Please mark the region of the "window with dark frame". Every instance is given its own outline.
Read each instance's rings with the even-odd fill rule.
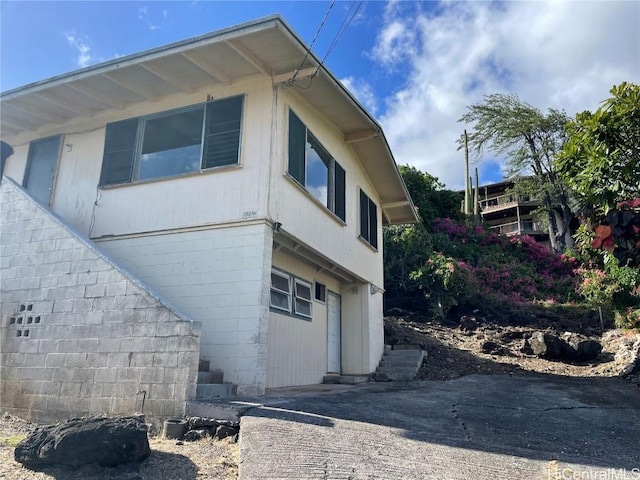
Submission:
[[[271,285],[270,306],[273,308],[284,311],[289,312],[291,311],[291,284],[289,275],[283,273],[276,270],[271,270]]]
[[[236,96],[199,105],[107,124],[100,185],[104,186],[158,178],[164,178],[239,163],[242,115],[244,96]]]
[[[360,189],[360,237],[369,243],[373,247],[377,249],[378,245],[377,230],[377,205]]]
[[[270,308],[294,316],[312,320],[312,283],[275,268],[271,270],[271,285]]]
[[[306,189],[309,193],[343,221],[346,219],[345,188],[345,171],[340,165],[328,152],[295,114],[290,109],[289,114],[289,149],[288,174]]]

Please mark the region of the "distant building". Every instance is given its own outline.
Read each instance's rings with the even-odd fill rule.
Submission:
[[[515,186],[515,180],[506,180],[501,182],[479,186],[479,200],[480,214],[486,226],[492,230],[507,236],[518,235],[528,235],[545,244],[549,244],[549,234],[547,225],[541,221],[540,215],[536,210],[541,206],[542,201],[536,198],[520,197],[510,190]],[[567,236],[567,245],[572,247],[571,229]],[[561,220],[559,213],[557,213],[559,223]]]

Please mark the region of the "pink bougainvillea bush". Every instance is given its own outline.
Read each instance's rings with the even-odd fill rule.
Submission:
[[[481,226],[473,226],[445,218],[434,219],[432,237],[433,251],[423,267],[413,273],[412,278],[417,282],[438,313],[445,314],[451,307],[467,303],[481,305],[487,302],[507,302],[518,304],[537,301],[542,302],[566,302],[576,296],[575,289],[575,258],[567,255],[556,256],[544,245],[535,241],[532,237],[519,235],[508,237],[502,236]]]

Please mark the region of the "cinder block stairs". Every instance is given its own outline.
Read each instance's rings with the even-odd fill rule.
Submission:
[[[413,380],[421,367],[426,352],[417,346],[407,345],[398,345],[393,348],[389,345],[385,345],[383,356],[375,372],[371,375],[373,380],[378,381],[406,381]]]
[[[209,360],[200,360],[196,390],[196,400],[210,400],[222,397],[230,397],[236,395],[237,387],[235,384],[224,382],[222,370],[210,370]]]

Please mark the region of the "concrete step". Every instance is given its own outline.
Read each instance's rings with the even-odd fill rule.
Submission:
[[[202,384],[198,383],[196,387],[196,400],[202,400],[234,396],[236,395],[237,387],[235,384],[229,383],[206,383]]]
[[[399,381],[405,381],[412,380],[416,375],[422,364],[425,354],[423,350],[416,349],[411,346],[408,346],[412,348],[406,348],[390,349],[385,346],[384,353],[372,379],[378,381],[386,381],[389,379]]]
[[[198,377],[197,384],[219,384],[223,383],[223,370],[217,370],[213,371],[198,371]]]
[[[331,374],[323,376],[323,384],[346,384],[353,385],[368,382],[369,380],[369,375],[344,375]]]

